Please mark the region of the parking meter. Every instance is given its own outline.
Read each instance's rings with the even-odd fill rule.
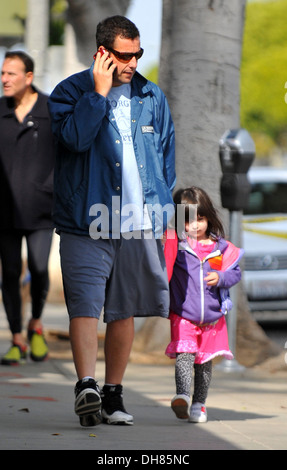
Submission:
[[[255,157],[255,146],[253,140],[247,130],[243,129],[232,129],[225,132],[221,138],[219,144],[219,153],[221,166],[223,175],[222,175],[220,188],[221,194],[222,206],[231,211],[240,211],[247,208],[251,186],[247,177],[247,173]]]
[[[222,171],[221,186],[220,185],[222,206],[230,211],[230,241],[240,247],[241,219],[241,212],[248,204],[251,187],[247,177],[247,173],[255,157],[255,145],[249,133],[244,129],[232,129],[225,132],[219,142],[220,146],[219,153]],[[227,322],[229,342],[232,351],[236,350],[237,309],[238,301],[238,285],[234,285],[230,291],[230,297],[233,305],[232,314],[228,316]],[[242,366],[234,359],[231,361],[226,361],[221,364],[224,371],[238,370],[242,370]]]

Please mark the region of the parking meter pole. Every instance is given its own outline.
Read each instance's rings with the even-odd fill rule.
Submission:
[[[246,369],[235,360],[236,346],[237,324],[238,287],[237,284],[230,289],[230,297],[233,304],[233,308],[227,317],[227,322],[228,334],[229,346],[235,358],[231,360],[224,359],[217,368],[225,372],[240,372]],[[239,237],[241,224],[241,212],[237,211],[230,211],[230,240],[234,245],[239,246],[240,241]]]
[[[227,318],[228,334],[230,348],[234,355],[236,351],[236,343],[237,321],[237,317],[238,295],[238,283],[230,289],[230,294],[233,305],[233,307],[230,313]],[[241,213],[238,211],[230,212],[230,240],[235,246],[239,246],[240,241],[239,238],[241,219]]]

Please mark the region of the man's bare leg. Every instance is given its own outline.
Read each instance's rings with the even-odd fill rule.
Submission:
[[[95,377],[95,372],[98,348],[98,340],[97,335],[98,323],[98,319],[87,317],[77,317],[70,320],[70,338],[74,362],[77,375],[79,380],[86,376]]]
[[[134,318],[131,317],[127,319],[114,321],[107,324],[107,327],[105,341],[105,359],[106,369],[105,382],[109,384],[121,384],[130,355],[134,337]]]
[[[108,424],[118,424],[133,425],[133,416],[127,413],[123,403],[122,388],[122,382],[130,354],[134,337],[134,319],[132,317],[128,319],[115,321],[108,324],[106,334],[105,349],[106,369],[105,384],[102,391],[102,416],[104,421]]]
[[[97,334],[98,320],[94,318],[84,317],[78,317],[70,320],[70,337],[75,367],[79,379],[75,387],[75,393],[76,397],[75,404],[75,412],[79,417],[82,426],[93,426],[101,423],[101,406],[100,389],[97,383],[94,379],[96,365],[98,345]]]

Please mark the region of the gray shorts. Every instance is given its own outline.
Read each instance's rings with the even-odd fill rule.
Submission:
[[[64,291],[68,312],[71,319],[75,317],[92,317],[99,318],[104,307],[104,321],[108,323],[115,320],[125,319],[132,316],[139,317],[157,316],[168,317],[169,311],[169,289],[162,244],[160,240],[141,238],[143,239],[93,239],[88,236],[77,235],[61,231],[60,238],[60,252]]]

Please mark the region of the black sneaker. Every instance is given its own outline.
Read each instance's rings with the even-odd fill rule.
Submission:
[[[133,425],[133,416],[127,413],[123,405],[122,390],[123,389],[122,385],[115,385],[113,386],[105,385],[102,390],[101,394],[102,402],[102,416],[103,422],[107,424],[128,425]]]
[[[83,426],[94,426],[101,423],[101,402],[100,391],[99,387],[97,383],[94,379],[90,378],[88,379],[83,379],[77,382],[75,388],[75,394],[76,398],[75,403],[75,413],[79,416],[80,420],[80,424]]]

